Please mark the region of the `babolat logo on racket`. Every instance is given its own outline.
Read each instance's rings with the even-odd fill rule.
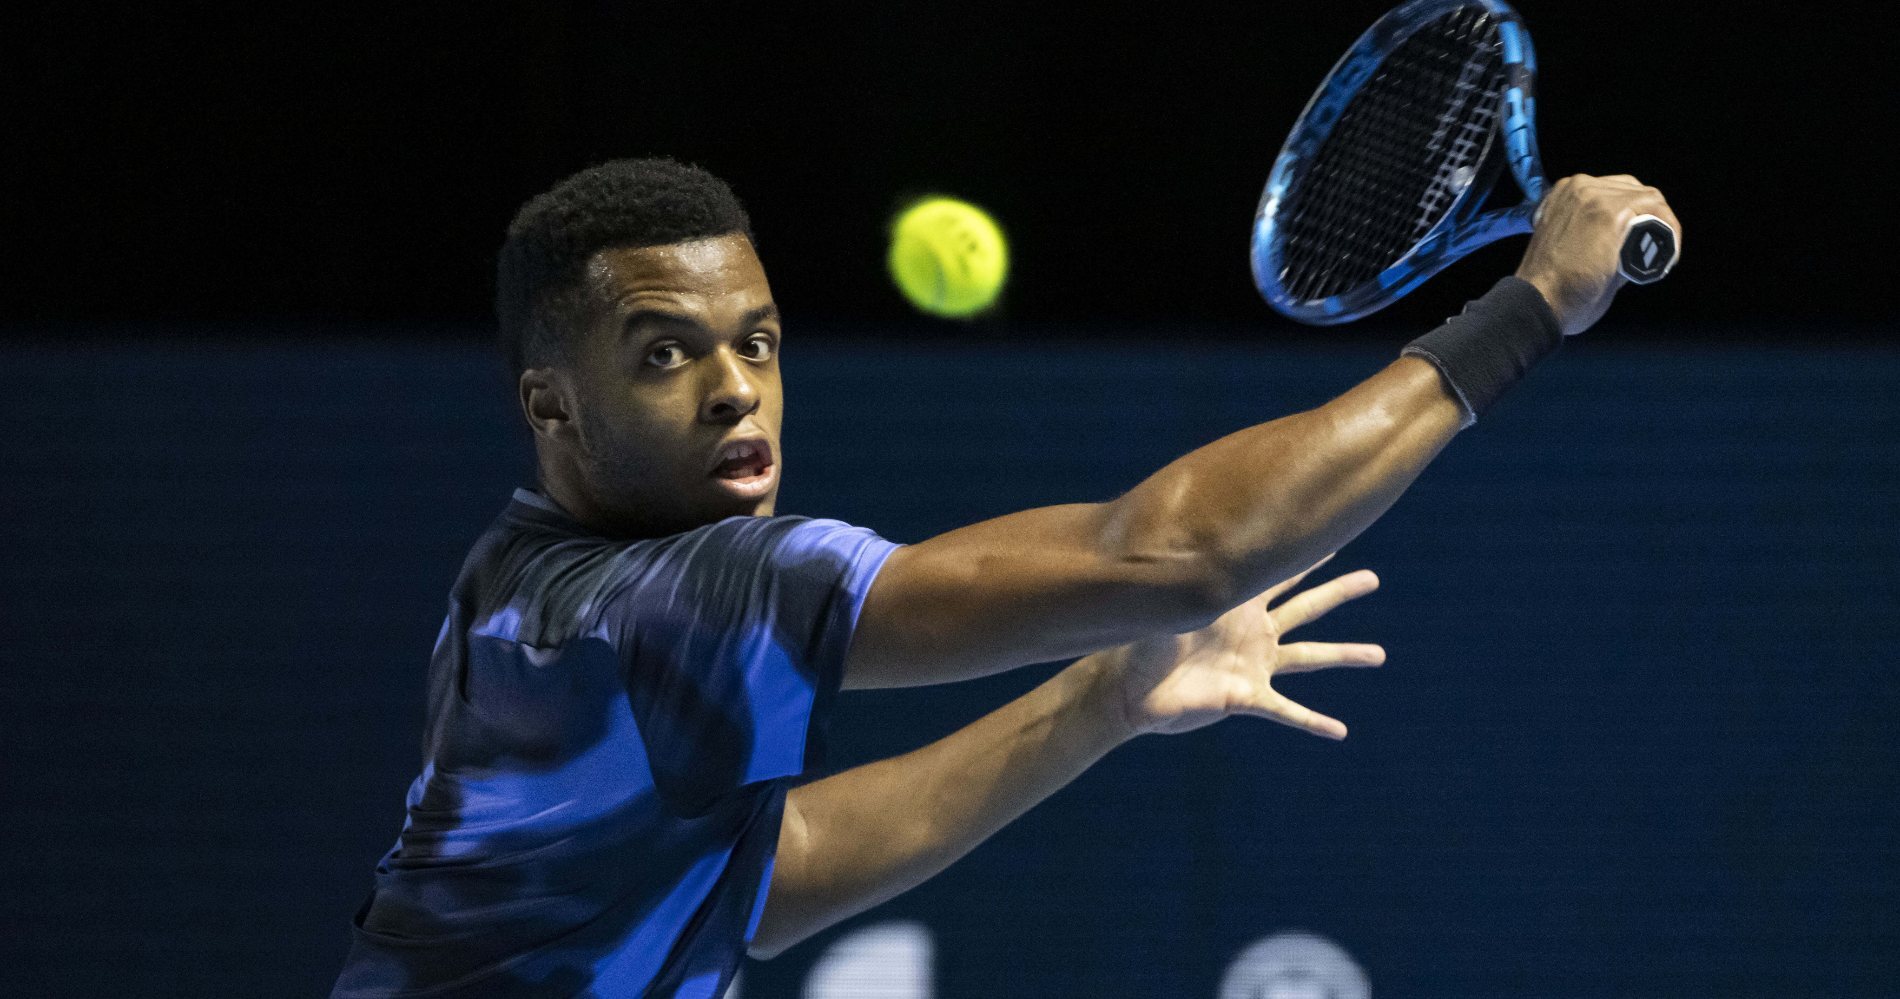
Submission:
[[[1653,216],[1643,215],[1633,221],[1620,256],[1620,269],[1625,277],[1637,283],[1646,283],[1659,279],[1667,273],[1675,259],[1673,232],[1667,224]]]

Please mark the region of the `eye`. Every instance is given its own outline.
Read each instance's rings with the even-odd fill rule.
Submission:
[[[760,333],[746,340],[741,346],[741,354],[749,359],[760,361],[768,360],[773,356],[775,347],[774,341],[768,334]]]
[[[665,343],[656,346],[650,351],[645,360],[645,364],[664,369],[668,369],[679,366],[687,359],[685,353],[680,345],[673,343]]]

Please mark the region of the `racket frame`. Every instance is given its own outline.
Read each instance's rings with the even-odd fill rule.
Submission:
[[[1458,259],[1487,244],[1532,231],[1535,212],[1545,192],[1545,179],[1535,133],[1534,104],[1535,58],[1529,35],[1516,11],[1501,0],[1409,0],[1374,23],[1337,62],[1303,110],[1273,166],[1254,218],[1250,257],[1255,284],[1268,303],[1288,317],[1311,324],[1332,325],[1353,321],[1387,306]],[[1503,161],[1527,199],[1518,205],[1481,214],[1477,211],[1495,184],[1498,157],[1490,152],[1442,218],[1410,250],[1370,280],[1342,294],[1322,299],[1296,299],[1280,281],[1282,265],[1278,240],[1278,214],[1288,190],[1313,161],[1359,89],[1391,52],[1425,25],[1462,7],[1482,7],[1497,22],[1505,79],[1497,127],[1504,144]]]

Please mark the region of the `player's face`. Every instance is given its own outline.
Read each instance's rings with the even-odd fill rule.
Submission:
[[[581,459],[595,498],[634,519],[681,529],[736,515],[764,515],[772,513],[782,468],[780,449],[782,394],[778,361],[781,323],[760,261],[746,236],[734,235],[664,246],[600,251],[590,260],[588,276],[595,319],[581,344],[574,375],[578,394],[575,417]]]

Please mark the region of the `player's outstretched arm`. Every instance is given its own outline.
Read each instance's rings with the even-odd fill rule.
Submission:
[[[1307,590],[1270,609],[1270,604],[1299,583],[1304,574],[1248,601],[1195,633],[1160,637],[1084,658],[1028,694],[944,739],[904,756],[853,769],[794,789],[789,793],[766,908],[750,951],[767,958],[806,937],[913,887],[937,873],[1068,782],[1121,742],[1145,732],[1175,733],[1200,727],[1232,714],[1256,714],[1330,738],[1344,738],[1345,725],[1288,700],[1271,687],[1275,675],[1341,666],[1378,666],[1385,657],[1379,645],[1279,642],[1282,634],[1378,587],[1376,576],[1361,570]]]
[[[1322,407],[1239,431],[1179,458],[1115,501],[1031,510],[967,527],[896,551],[886,563],[867,597],[847,662],[844,683],[861,688],[945,682],[1083,654],[1160,632],[1188,632],[1357,536],[1390,506],[1458,431],[1540,355],[1597,320],[1623,282],[1616,269],[1624,228],[1637,213],[1657,214],[1682,230],[1659,193],[1626,177],[1571,177],[1554,186],[1518,274],[1461,317],[1416,342],[1401,359]]]

